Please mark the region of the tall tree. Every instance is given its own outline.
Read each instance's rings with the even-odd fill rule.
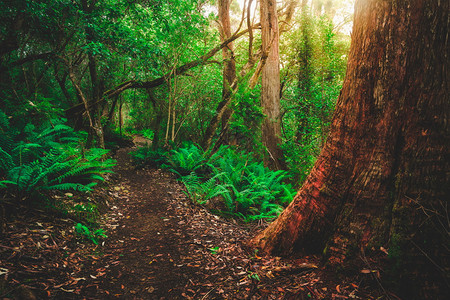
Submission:
[[[411,269],[415,267],[430,271],[427,276],[436,276],[448,285],[448,269],[449,247],[447,202],[449,198],[449,123],[448,58],[449,2],[416,0],[400,1],[361,0],[356,2],[352,42],[346,76],[333,119],[329,137],[310,175],[289,206],[271,225],[253,239],[252,243],[267,253],[288,253],[292,251],[320,251],[327,248],[331,262],[342,263],[353,250],[367,255],[374,249],[388,249],[393,265],[404,269],[397,279],[404,284],[410,284],[404,295],[407,299],[424,297],[424,284],[418,280],[413,286],[407,274],[419,274]],[[420,294],[413,287],[423,288]]]
[[[263,60],[266,57],[264,66],[262,70],[261,97],[261,101],[263,112],[266,116],[262,126],[262,140],[267,152],[265,156],[265,163],[269,168],[278,170],[285,168],[282,151],[280,147],[281,141],[280,103],[280,77],[279,54],[279,33],[276,0],[260,0],[261,33]]]
[[[97,61],[91,50],[87,53],[88,59],[88,66],[90,77],[91,94],[89,98],[88,105],[86,105],[86,111],[89,116],[89,133],[87,143],[87,147],[97,146],[103,148],[105,147],[103,127],[101,123],[101,115],[100,108],[98,103],[104,91],[102,89],[100,76],[98,70]],[[81,0],[81,7],[88,20],[85,30],[86,36],[86,44],[95,43],[95,35],[91,27],[93,25],[91,19],[97,1],[88,2],[87,0]]]
[[[225,113],[225,119],[228,119],[231,113],[229,110],[228,106],[231,101],[232,95],[232,90],[231,86],[236,78],[236,67],[234,55],[234,47],[233,42],[229,42],[226,46],[222,48],[223,66],[223,78],[222,101],[219,103],[215,113],[207,128],[204,136],[203,147],[206,149],[211,146],[212,139],[222,117]],[[221,40],[221,42],[228,40],[231,36],[230,8],[231,0],[218,0],[219,22],[219,29]]]

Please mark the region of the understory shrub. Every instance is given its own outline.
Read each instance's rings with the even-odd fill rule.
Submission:
[[[64,125],[61,120],[52,120],[53,126],[38,128],[31,124],[26,125],[21,131],[9,126],[7,117],[4,113],[0,112],[0,166],[0,183],[1,193],[17,200],[32,201],[44,198],[43,196],[50,191],[60,191],[75,190],[84,192],[91,191],[96,184],[104,180],[104,175],[111,172],[115,162],[111,159],[103,159],[109,150],[102,149],[83,149],[80,144],[80,138],[71,127]]]
[[[225,188],[226,192],[220,194],[224,201],[226,208],[225,213],[237,216],[247,222],[262,219],[272,219],[278,216],[286,205],[293,199],[294,191],[291,185],[285,182],[288,174],[284,171],[272,171],[265,167],[262,163],[254,160],[251,153],[240,152],[228,146],[222,146],[216,153],[212,155],[208,163],[216,180],[216,184]]]
[[[131,152],[130,153],[133,163],[136,167],[141,168],[146,167],[146,166],[159,168],[162,165],[167,163],[167,151],[160,148],[156,150],[153,150],[152,147],[147,145],[148,146],[141,147]]]

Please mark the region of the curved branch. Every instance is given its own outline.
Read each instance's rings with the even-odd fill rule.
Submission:
[[[92,105],[102,102],[109,98],[116,96],[120,94],[126,90],[134,88],[143,88],[148,89],[157,87],[165,83],[172,78],[178,75],[182,75],[192,68],[209,63],[208,60],[214,56],[218,52],[225,47],[230,43],[244,35],[250,30],[248,28],[240,32],[227,39],[220,44],[209,51],[196,60],[192,61],[180,66],[173,70],[160,77],[153,80],[147,81],[139,81],[132,79],[124,82],[105,92],[101,98],[96,101],[89,103]],[[73,113],[79,109],[82,105],[84,104],[80,103],[66,110],[66,112],[70,112]],[[254,25],[254,28],[258,28],[260,25],[259,23]]]

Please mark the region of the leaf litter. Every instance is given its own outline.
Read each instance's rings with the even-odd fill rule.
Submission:
[[[99,246],[80,241],[73,232],[74,220],[47,216],[42,212],[33,210],[17,216],[9,225],[0,242],[0,298],[5,299],[117,299],[376,299],[380,297],[380,293],[369,279],[339,277],[323,265],[318,257],[311,256],[298,258],[262,257],[256,252],[246,247],[246,243],[261,226],[244,224],[212,214],[204,208],[193,204],[187,199],[182,185],[169,173],[156,169],[137,170],[132,166],[127,155],[129,149],[120,149],[118,153],[117,177],[106,190],[98,192],[91,197],[102,197],[107,207],[102,219],[108,236]]]

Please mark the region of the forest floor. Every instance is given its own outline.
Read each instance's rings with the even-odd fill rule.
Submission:
[[[96,245],[81,240],[74,235],[73,220],[49,216],[38,210],[23,211],[9,221],[0,243],[0,299],[385,299],[374,274],[361,274],[351,277],[342,275],[324,266],[317,257],[286,258],[272,257],[262,257],[244,245],[261,226],[244,224],[212,214],[205,208],[192,204],[183,192],[183,186],[168,172],[156,169],[137,170],[131,164],[128,154],[131,149],[120,149],[116,156],[118,164],[110,184],[103,191],[90,196],[102,198],[105,204],[105,212],[102,217],[108,238]]]

